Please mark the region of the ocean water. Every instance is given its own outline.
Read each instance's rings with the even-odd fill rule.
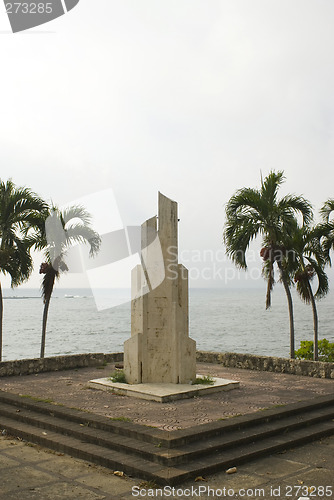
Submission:
[[[289,353],[289,323],[286,299],[283,289],[278,286],[274,290],[271,310],[265,311],[265,289],[191,289],[189,295],[189,313],[190,335],[197,343],[197,349],[210,351],[247,353],[288,357]],[[46,356],[94,352],[116,352],[123,351],[123,343],[130,335],[130,303],[99,311],[98,312],[91,289],[63,289],[59,288],[55,290],[50,304],[46,342]],[[43,303],[38,289],[4,290],[3,360],[9,360],[39,357]],[[293,293],[296,336],[296,348],[302,340],[312,340],[313,333],[312,312],[311,306],[303,304],[297,295]],[[334,293],[318,302],[319,326],[319,338],[326,338],[334,343]],[[105,297],[124,297],[124,290],[104,290]]]

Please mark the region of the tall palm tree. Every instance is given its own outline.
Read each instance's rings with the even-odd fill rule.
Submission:
[[[224,239],[227,254],[239,268],[247,269],[246,253],[251,241],[259,235],[262,236],[264,246],[260,252],[265,262],[263,271],[267,282],[266,309],[271,306],[271,293],[275,282],[274,271],[276,263],[280,273],[280,279],[284,287],[288,302],[290,326],[290,357],[294,359],[294,330],[293,307],[290,289],[290,278],[285,269],[284,262],[286,258],[286,250],[283,245],[284,235],[295,226],[296,216],[301,215],[304,224],[308,224],[313,216],[311,204],[303,197],[289,194],[279,199],[278,191],[285,179],[282,171],[271,171],[265,179],[261,178],[261,189],[245,188],[240,189],[231,197],[226,206],[226,222],[224,232]]]
[[[0,271],[11,276],[11,287],[17,286],[29,278],[33,266],[30,251],[34,241],[32,233],[40,221],[47,210],[47,204],[33,192],[28,188],[16,187],[10,179],[6,182],[0,180]],[[2,359],[2,345],[3,301],[1,283],[0,284],[0,362]]]
[[[46,260],[40,267],[40,274],[44,274],[41,287],[44,304],[42,327],[41,352],[39,357],[44,358],[47,321],[50,302],[55,282],[55,280],[60,278],[61,273],[68,271],[68,267],[66,263],[66,254],[70,247],[79,243],[88,243],[90,247],[90,256],[94,256],[98,251],[100,247],[100,236],[91,228],[91,218],[89,213],[81,206],[72,206],[63,211],[53,206],[48,217],[45,222],[45,230],[43,235],[40,240],[39,247],[44,247]]]
[[[321,238],[324,234],[323,225],[318,225],[312,228],[306,226],[300,227],[297,223],[295,228],[285,240],[288,247],[291,249],[288,267],[289,271],[293,273],[297,291],[301,299],[307,304],[311,303],[313,315],[314,341],[314,360],[318,361],[318,317],[316,303],[315,299],[323,298],[329,291],[328,278],[324,270],[326,262],[326,257],[321,242]],[[313,291],[311,283],[316,276],[319,285],[315,294]]]
[[[334,220],[330,218],[333,212],[334,214],[334,199],[328,199],[324,204],[320,211],[322,218],[322,224],[320,225],[322,234],[322,246],[326,256],[326,260],[331,266],[330,250],[334,250]]]

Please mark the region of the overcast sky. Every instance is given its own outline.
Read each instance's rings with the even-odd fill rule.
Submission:
[[[17,185],[27,185],[44,197],[61,205],[99,192],[105,211],[104,228],[110,228],[107,191],[113,189],[124,224],[139,224],[157,212],[157,190],[179,202],[180,230],[180,247],[187,267],[197,266],[188,259],[204,249],[214,252],[216,261],[222,260],[222,230],[224,222],[224,205],[237,188],[246,186],[259,187],[261,170],[264,176],[272,169],[284,169],[287,180],[281,192],[301,194],[310,199],[317,211],[326,199],[334,196],[333,169],[334,140],[333,101],[334,77],[334,4],[331,0],[170,0],[80,0],[79,4],[67,14],[41,27],[14,35],[9,32],[9,23],[2,6],[0,15],[1,99],[0,121],[1,161],[0,177],[4,180],[11,177]],[[226,280],[225,270],[221,279],[218,272],[215,280],[192,279],[192,286],[223,286]],[[87,278],[69,275],[61,281],[64,286],[87,286]],[[28,285],[39,286],[38,267]],[[218,266],[231,269],[233,265],[216,262]],[[237,280],[235,284],[250,283]]]

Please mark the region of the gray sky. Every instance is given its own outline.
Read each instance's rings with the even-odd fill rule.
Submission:
[[[284,169],[287,179],[281,193],[293,192],[309,198],[317,210],[327,198],[334,197],[333,176],[334,132],[333,110],[334,66],[334,3],[330,0],[164,0],[81,0],[76,8],[64,16],[37,29],[13,35],[9,33],[9,23],[2,6],[0,14],[1,101],[1,179],[12,177],[16,184],[30,186],[42,196],[60,205],[108,189],[113,189],[125,224],[139,224],[156,212],[158,190],[179,202],[180,219],[180,248],[188,253],[184,263],[188,267],[199,266],[186,260],[207,249],[214,252],[216,261],[221,259],[224,205],[236,189],[245,186],[258,187],[261,170],[264,175],[271,169]],[[86,286],[86,278],[70,275],[60,281],[63,286]],[[192,286],[222,285],[218,273],[216,280],[192,279]],[[39,286],[38,268],[28,286]],[[232,269],[232,265],[218,262],[217,266]],[[107,202],[104,225],[109,225]],[[236,285],[248,284],[252,281],[236,280]]]

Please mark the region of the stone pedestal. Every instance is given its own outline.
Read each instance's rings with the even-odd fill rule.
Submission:
[[[132,271],[131,337],[124,345],[124,369],[128,384],[155,383],[189,384],[194,381],[196,374],[196,342],[189,338],[188,327],[188,273],[186,268],[178,262],[178,226],[177,203],[159,193],[158,210],[158,217],[154,217],[146,221],[142,226],[142,247],[141,264]]]

